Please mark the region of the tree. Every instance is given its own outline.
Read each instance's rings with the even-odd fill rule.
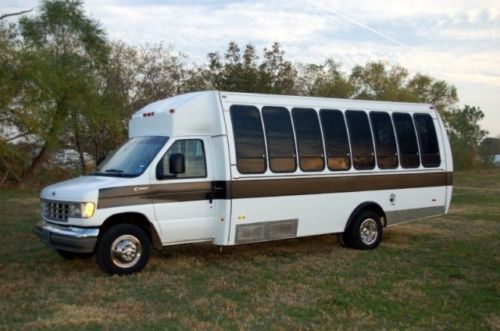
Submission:
[[[62,149],[78,150],[81,174],[86,172],[86,155],[91,153],[96,161],[125,139],[131,114],[148,103],[182,93],[210,89],[247,92],[284,94],[394,101],[424,102],[434,104],[447,123],[459,167],[468,167],[477,163],[477,154],[482,151],[478,144],[484,136],[477,122],[483,116],[478,107],[455,108],[458,100],[456,88],[444,81],[422,74],[411,75],[405,68],[380,62],[372,62],[356,66],[349,72],[342,72],[340,63],[328,58],[323,64],[309,64],[297,65],[288,60],[279,43],[274,43],[260,52],[250,43],[241,48],[236,42],[230,42],[224,54],[208,53],[208,62],[201,65],[187,64],[187,56],[161,44],[135,48],[119,42],[108,43],[104,32],[97,22],[86,16],[79,0],[42,0],[36,16],[19,18],[19,24],[8,24],[1,18],[19,13],[0,15],[0,125],[0,169],[9,172],[11,178],[21,181],[20,172],[27,178],[32,176],[54,153]],[[6,178],[5,173],[0,178],[0,185]]]
[[[479,147],[479,156],[481,161],[485,167],[490,167],[494,165],[495,156],[500,154],[500,138],[486,137],[481,143]]]
[[[23,186],[19,169],[23,168],[25,155],[24,150],[15,147],[13,143],[20,139],[28,136],[30,132],[21,125],[25,122],[30,122],[30,118],[24,118],[15,111],[19,104],[22,97],[22,90],[23,82],[19,79],[20,73],[23,69],[20,53],[20,41],[14,25],[9,25],[0,19],[0,124],[0,168],[3,174],[0,179],[0,186],[10,179]],[[11,15],[7,14],[2,17],[4,18]]]
[[[437,80],[427,75],[417,74],[410,79],[406,86],[406,88],[410,97],[408,101],[427,103],[433,104],[440,113],[443,114],[454,106],[458,101],[457,91],[455,87],[442,80]]]
[[[441,80],[437,80],[427,75],[417,74],[411,77],[407,70],[399,66],[388,67],[384,62],[370,62],[363,66],[356,66],[352,69],[350,77],[350,82],[353,86],[353,93],[351,97],[357,99],[409,102],[432,103],[441,114],[453,108],[458,101],[457,93],[455,87]]]
[[[79,150],[82,166],[82,171],[85,172],[85,163],[83,153],[83,142],[82,138],[84,127],[80,125],[83,114],[94,112],[96,104],[87,101],[96,99],[98,85],[95,77],[100,65],[106,62],[108,50],[105,33],[100,27],[98,23],[87,17],[83,11],[81,2],[74,0],[46,0],[41,2],[39,15],[31,18],[25,16],[19,20],[20,28],[24,43],[23,55],[29,69],[25,74],[23,80],[31,83],[25,87],[26,98],[25,103],[36,103],[36,113],[34,117],[38,122],[37,134],[40,138],[40,150],[31,162],[25,172],[25,176],[31,176],[52,151],[56,150],[61,144],[60,138],[65,129],[69,127],[74,145]]]
[[[285,94],[296,94],[296,80],[297,72],[294,65],[284,57],[284,53],[280,48],[279,43],[273,43],[270,49],[264,47],[264,53],[263,60],[259,64],[259,59],[255,47],[250,44],[246,45],[242,55],[239,45],[234,42],[230,42],[227,50],[223,58],[216,52],[208,54],[209,63],[207,76],[211,87],[220,90],[240,92],[268,93]]]
[[[262,87],[259,81],[259,73],[256,62],[258,58],[255,49],[251,44],[245,46],[244,55],[242,59],[240,47],[234,42],[230,42],[223,59],[217,52],[209,53],[208,56],[209,61],[208,72],[209,79],[214,89],[240,92],[262,92]]]
[[[8,26],[0,21],[0,50],[1,48],[0,57],[0,125],[2,130],[13,124],[13,113],[10,108],[15,99],[19,90],[19,82],[15,75],[19,69],[19,62],[18,45],[15,32],[13,28]]]
[[[340,69],[340,64],[331,59],[327,59],[323,65],[309,64],[300,67],[301,74],[300,74],[297,82],[299,93],[303,95],[340,98],[350,98],[353,93],[353,87],[351,83],[344,73]]]
[[[86,140],[87,143],[86,150],[96,161],[100,159],[125,139],[126,135],[127,120],[129,119],[133,111],[133,104],[137,102],[137,98],[133,92],[136,88],[136,79],[138,63],[138,51],[135,49],[120,42],[110,43],[109,57],[105,65],[101,65],[98,72],[99,86],[99,103],[98,107],[92,108],[96,112],[88,112],[85,121],[89,128]]]
[[[488,154],[495,155],[500,155],[500,138],[486,137],[481,143],[481,145],[485,150]]]
[[[185,77],[185,69],[182,60],[186,57],[181,54],[174,54],[171,49],[165,48],[160,44],[142,48],[139,50],[137,66],[134,70],[136,74],[135,81],[135,85],[132,90],[135,100],[132,105],[135,110],[151,102],[166,98],[177,94],[182,93],[182,88]]]
[[[264,93],[283,94],[296,95],[295,83],[297,76],[297,70],[291,61],[285,59],[285,54],[278,42],[274,42],[270,49],[264,48],[264,60],[259,67],[260,75],[259,83]]]
[[[352,98],[357,99],[393,101],[404,101],[410,98],[405,88],[405,84],[409,74],[407,70],[399,66],[388,67],[382,62],[371,62],[363,66],[357,65],[351,70],[350,81],[353,86],[353,93]]]
[[[481,128],[478,122],[484,118],[484,114],[479,107],[476,107],[465,105],[463,109],[455,109],[446,113],[445,112],[445,117],[452,149],[454,164],[457,169],[470,169],[479,166],[479,147],[484,138],[487,134],[487,131],[481,129]]]

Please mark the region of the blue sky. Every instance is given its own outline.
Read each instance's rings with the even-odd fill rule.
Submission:
[[[206,53],[214,51],[224,52],[229,41],[235,41],[241,44],[253,43],[259,50],[275,41],[280,42],[288,58],[296,62],[310,62],[321,63],[326,57],[331,57],[342,63],[345,71],[354,65],[379,60],[404,66],[414,73],[421,72],[452,83],[458,88],[460,103],[480,106],[487,116],[482,125],[494,136],[500,135],[500,0],[471,1],[459,0],[419,0],[380,1],[372,0],[344,1],[330,0],[211,1],[147,0],[141,1],[121,0],[86,0],[84,6],[90,15],[101,22],[111,39],[120,39],[130,44],[163,43],[189,55],[190,60],[200,63],[206,60]],[[0,0],[0,13],[36,7],[39,2],[30,0]]]

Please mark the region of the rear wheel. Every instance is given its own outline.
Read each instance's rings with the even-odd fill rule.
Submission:
[[[150,255],[151,249],[151,243],[149,238],[145,232],[139,227],[131,224],[119,224],[106,231],[100,239],[97,250],[97,261],[102,270],[110,274],[116,274],[121,275],[132,274],[141,271],[146,265]]]
[[[364,210],[358,213],[344,233],[340,235],[341,240],[341,244],[358,249],[374,249],[379,245],[382,239],[383,229],[380,217],[378,214],[370,210]]]

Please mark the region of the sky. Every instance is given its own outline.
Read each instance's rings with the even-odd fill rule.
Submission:
[[[443,79],[457,87],[461,105],[467,104],[480,107],[486,115],[481,123],[482,127],[490,132],[490,136],[500,136],[500,0],[400,0],[396,1],[368,0],[347,1],[333,0],[274,0],[232,1],[216,0],[212,1],[150,0],[85,0],[84,5],[87,14],[100,22],[111,40],[120,40],[133,45],[154,44],[161,43],[187,55],[191,61],[198,63],[205,62],[207,53],[215,51],[224,52],[229,41],[235,41],[241,45],[251,43],[260,50],[278,40],[287,57],[294,62],[319,63],[330,57],[341,63],[345,71],[358,64],[362,65],[369,61],[382,61],[403,66],[413,74],[418,73],[428,74],[438,79]],[[38,0],[0,0],[0,13],[10,12],[38,7]]]

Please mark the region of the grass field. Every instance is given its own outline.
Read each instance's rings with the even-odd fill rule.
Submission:
[[[451,212],[448,216],[387,228],[381,246],[375,251],[359,251],[342,248],[333,236],[329,235],[261,244],[220,248],[207,245],[191,245],[168,248],[156,254],[142,273],[127,277],[108,277],[100,271],[94,260],[64,261],[54,252],[43,246],[31,233],[38,216],[38,200],[36,194],[16,191],[0,191],[1,216],[0,221],[0,329],[107,329],[112,328],[135,329],[375,329],[500,329],[500,172],[457,173]]]

